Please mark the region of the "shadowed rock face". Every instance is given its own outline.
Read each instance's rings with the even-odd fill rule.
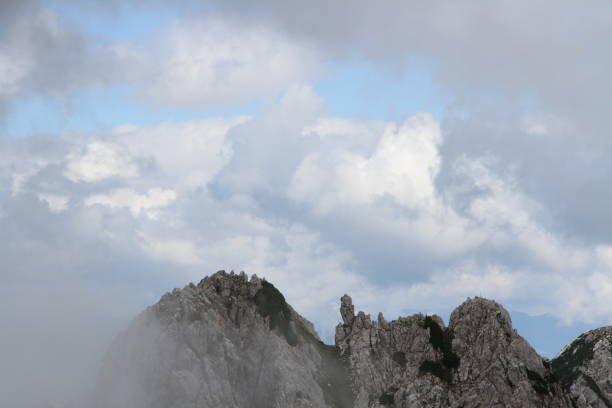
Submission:
[[[612,407],[612,328],[603,328],[583,334],[551,362],[541,358],[513,328],[508,312],[496,302],[481,298],[468,299],[452,313],[448,328],[438,316],[414,315],[387,322],[380,313],[375,322],[364,312],[355,313],[351,298],[346,295],[341,298],[340,314],[343,322],[336,327],[335,346],[323,345],[309,322],[296,313],[272,284],[255,276],[228,274],[221,271],[193,285],[165,294],[158,303],[144,311],[113,343],[100,373],[95,398],[95,408],[220,408],[303,408],[310,407],[347,408],[398,407]]]

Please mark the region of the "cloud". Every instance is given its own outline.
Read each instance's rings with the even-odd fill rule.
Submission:
[[[155,210],[166,207],[172,201],[176,200],[177,196],[176,192],[170,189],[152,188],[145,194],[138,194],[132,190],[123,188],[114,190],[107,194],[99,194],[90,196],[85,198],[84,203],[87,206],[100,205],[112,208],[127,208],[135,217],[142,213],[151,218],[156,218],[158,214]]]
[[[133,161],[128,152],[118,144],[98,141],[87,144],[83,153],[77,152],[71,153],[68,158],[65,175],[70,180],[76,182],[80,181],[91,182],[99,181],[111,177],[134,177],[138,175],[138,165]]]
[[[35,1],[26,1],[17,7],[13,1],[3,2],[2,15],[3,28],[0,32],[0,120],[20,98],[35,96],[50,97],[56,100],[67,101],[67,96],[79,91],[85,87],[94,87],[107,84],[112,80],[108,66],[112,64],[103,51],[93,46],[85,36],[73,27],[65,23],[57,13]]]
[[[298,310],[313,320],[325,337],[330,338],[340,295],[349,292],[359,307],[373,313],[381,310],[390,318],[415,311],[444,312],[468,296],[481,295],[497,298],[516,310],[553,313],[564,322],[612,319],[607,306],[612,268],[609,246],[603,242],[594,245],[560,234],[546,224],[546,207],[524,190],[515,167],[503,165],[495,156],[444,156],[444,147],[449,139],[440,123],[427,113],[419,113],[400,123],[325,117],[321,98],[309,86],[291,86],[283,97],[254,116],[161,123],[148,126],[128,125],[75,137],[45,136],[2,142],[0,179],[7,188],[0,190],[0,239],[7,243],[0,251],[6,266],[0,282],[15,295],[56,288],[71,287],[64,300],[68,308],[83,309],[81,295],[94,287],[101,297],[88,313],[95,316],[110,308],[133,313],[156,300],[161,293],[221,268],[243,270],[266,277],[275,283]],[[60,398],[80,384],[85,387],[92,360],[83,359],[83,364],[64,365],[50,395]],[[75,335],[67,329],[56,330],[31,323],[29,327],[44,338],[68,339]],[[9,382],[14,389],[43,378],[31,379],[23,373]],[[109,324],[100,337],[108,338],[120,324]],[[47,299],[33,298],[31,306],[43,309]],[[82,316],[75,316],[74,327],[89,327]],[[60,346],[48,344],[38,346],[52,355]],[[5,317],[8,327],[20,324]],[[75,348],[73,358],[87,351]],[[19,313],[25,317],[25,305],[20,304]]]
[[[19,265],[11,275],[10,280],[37,279],[43,262],[67,273],[57,278],[123,281],[119,276],[107,277],[108,261],[100,258],[101,253],[117,254],[117,261],[134,268],[134,280],[145,267],[157,271],[155,285],[165,289],[167,284],[178,285],[229,263],[231,267],[269,275],[288,291],[288,297],[317,315],[315,304],[335,305],[336,291],[320,291],[306,303],[302,288],[342,281],[372,307],[391,308],[371,295],[395,288],[406,293],[441,293],[451,304],[479,289],[512,302],[547,281],[558,282],[558,291],[552,290],[523,308],[557,313],[565,282],[551,278],[581,276],[579,285],[586,294],[593,290],[583,282],[600,279],[608,273],[603,242],[596,246],[560,234],[546,224],[546,208],[523,190],[514,168],[504,168],[493,156],[443,156],[447,138],[439,122],[427,113],[419,113],[400,123],[324,117],[321,98],[306,86],[292,86],[280,100],[255,116],[163,123],[153,126],[128,125],[71,139],[50,137],[6,143],[9,160],[2,165],[6,182],[21,177],[18,190],[9,188],[2,197],[3,224],[5,233],[16,233],[7,262],[17,265],[20,255],[37,248],[39,261]],[[605,319],[608,312],[576,303],[570,315],[579,320],[588,312]],[[84,264],[96,265],[95,272],[85,272]],[[66,247],[62,242],[78,242],[82,246]],[[315,276],[308,270],[321,270]]]
[[[586,6],[578,6],[570,1],[543,1],[536,4],[527,1],[501,2],[484,7],[474,4],[466,5],[448,1],[423,4],[390,0],[375,4],[364,0],[354,1],[343,0],[331,3],[320,1],[307,6],[297,1],[288,2],[282,7],[272,0],[260,2],[256,6],[245,0],[214,2],[230,18],[238,18],[267,23],[297,38],[314,41],[319,48],[336,57],[344,57],[355,52],[377,62],[405,67],[412,57],[426,58],[434,65],[437,77],[449,86],[466,94],[476,94],[493,90],[511,94],[524,93],[543,98],[549,103],[579,108],[577,100],[600,101],[610,87],[606,78],[612,61],[601,39],[610,33],[610,4],[602,1]],[[557,98],[561,95],[573,95],[576,99],[570,100]],[[605,85],[593,93],[596,84]],[[325,10],[318,14],[311,10]]]
[[[110,40],[78,30],[84,27],[82,21],[71,22],[72,15],[65,16],[66,5],[61,2],[54,8],[33,0],[22,2],[4,2],[2,11],[4,24],[0,33],[0,120],[4,118],[18,102],[33,98],[47,102],[60,102],[62,107],[69,111],[74,97],[95,89],[105,89],[111,87],[124,87],[134,90],[134,95],[140,102],[153,108],[168,107],[203,111],[212,108],[216,109],[254,102],[260,99],[272,100],[289,86],[316,78],[324,70],[323,58],[310,42],[292,38],[270,26],[192,12],[189,18],[176,19],[166,27],[160,28],[146,41]],[[120,14],[131,9],[83,2],[81,12]]]
[[[261,113],[249,121],[228,131],[228,142],[232,144],[233,156],[211,184],[215,192],[236,197],[242,194],[252,195],[284,192],[294,170],[302,158],[304,149],[308,149],[308,139],[301,136],[304,128],[314,124],[323,111],[324,100],[309,86],[301,85],[291,85],[276,104],[270,105],[263,109]]]
[[[562,238],[549,231],[537,221],[538,214],[542,212],[541,206],[522,192],[515,179],[505,179],[493,173],[486,163],[487,159],[470,160],[465,158],[457,162],[456,172],[469,179],[473,186],[485,194],[472,198],[471,202],[467,211],[472,217],[488,229],[492,244],[503,246],[522,246],[525,251],[529,252],[533,261],[537,261],[556,270],[571,269],[580,269],[586,267],[588,256],[580,247],[576,247],[564,245]]]
[[[556,212],[554,229],[593,243],[612,240],[612,232],[599,220],[612,218],[612,195],[608,186],[610,146],[608,134],[612,125],[608,100],[612,87],[608,74],[612,69],[612,57],[609,52],[612,26],[610,2],[598,1],[583,6],[570,1],[504,1],[482,7],[447,1],[423,4],[390,0],[374,4],[366,1],[343,1],[310,3],[286,2],[282,7],[274,0],[253,3],[242,0],[214,2],[225,18],[252,21],[269,25],[290,38],[315,44],[320,53],[341,65],[351,61],[365,61],[383,72],[386,78],[399,78],[414,67],[426,66],[433,82],[443,95],[444,120],[441,126],[446,135],[441,154],[450,162],[465,154],[472,157],[493,154],[507,165],[516,166],[519,183],[548,208]],[[443,182],[448,174],[442,174],[439,182]],[[311,10],[325,10],[315,14]]]
[[[244,103],[260,97],[272,97],[292,83],[299,83],[312,78],[321,70],[322,62],[315,49],[306,43],[293,40],[267,26],[204,16],[182,20],[165,29],[149,44],[115,44],[114,50],[130,81],[136,85],[136,93],[141,100],[153,105],[166,105],[199,109]]]
[[[190,189],[207,184],[223,167],[231,158],[233,153],[232,146],[226,142],[227,132],[232,128],[248,120],[246,116],[204,119],[185,122],[167,122],[152,126],[125,125],[118,127],[112,131],[112,136],[122,142],[133,156],[138,157],[156,172],[158,177],[166,179],[179,189]]]
[[[296,168],[287,190],[289,197],[312,213],[314,221],[325,220],[329,227],[319,225],[327,231],[359,229],[363,233],[359,235],[327,233],[328,238],[337,235],[338,242],[361,248],[355,253],[363,253],[362,257],[379,260],[383,258],[394,259],[397,267],[405,263],[409,253],[418,257],[423,253],[440,257],[455,255],[480,244],[484,237],[482,232],[469,230],[470,220],[463,218],[447,203],[435,184],[441,165],[439,147],[442,141],[439,125],[429,113],[418,113],[401,124],[390,123],[373,126],[362,121],[355,121],[349,125],[347,118],[338,126],[339,122],[309,128],[305,134],[316,140],[323,139],[334,148],[317,150],[306,155]],[[366,150],[359,144],[343,144],[349,135],[370,133]],[[403,276],[409,279],[410,273],[389,271],[396,280]],[[333,139],[327,136],[328,129],[333,129]],[[380,245],[368,244],[375,239]],[[317,129],[322,129],[324,134],[319,134]]]
[[[373,154],[368,158],[346,151],[338,152],[330,157],[322,157],[316,153],[309,156],[301,163],[295,174],[289,190],[289,195],[297,200],[309,200],[319,211],[324,212],[330,207],[343,207],[352,203],[369,204],[388,195],[403,206],[418,207],[431,207],[436,199],[434,181],[440,168],[440,160],[437,147],[441,140],[438,124],[429,114],[423,113],[412,117],[398,129],[392,124],[388,125]],[[326,164],[333,169],[321,169]]]
[[[38,196],[39,199],[44,202],[48,205],[49,209],[52,213],[59,213],[67,209],[69,200],[68,197],[51,194],[43,193],[39,193]]]

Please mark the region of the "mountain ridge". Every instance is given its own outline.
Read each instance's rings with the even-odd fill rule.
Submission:
[[[469,298],[454,310],[446,327],[441,317],[416,314],[387,322],[380,312],[375,322],[363,311],[356,313],[349,295],[340,298],[341,323],[336,327],[335,345],[324,345],[311,324],[294,310],[272,283],[257,277],[220,271],[195,283],[165,294],[158,303],[146,309],[113,343],[100,372],[94,399],[96,408],[144,407],[151,408],[207,407],[250,408],[287,408],[326,407],[330,408],[433,407],[610,407],[612,392],[612,328],[603,328],[584,333],[552,361],[541,357],[514,329],[508,312],[497,302],[479,297]]]

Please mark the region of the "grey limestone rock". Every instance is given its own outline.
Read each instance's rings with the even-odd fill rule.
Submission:
[[[361,310],[357,313],[349,295],[340,298],[341,323],[336,327],[335,346],[323,345],[311,324],[288,305],[283,296],[272,284],[254,275],[250,279],[243,273],[237,275],[221,271],[194,284],[166,293],[157,304],[148,308],[114,341],[100,373],[95,398],[95,408],[318,408],[517,407],[586,408],[612,407],[612,326],[584,333],[552,361],[543,358],[513,329],[509,314],[499,303],[481,298],[469,298],[452,313],[447,328],[440,317],[418,314],[389,321],[379,312],[376,321]]]
[[[118,336],[111,348],[99,375],[95,399],[96,408],[291,408],[348,407],[352,406],[347,370],[335,348],[321,343],[311,324],[300,316],[286,303],[281,293],[271,284],[254,276],[249,281],[244,273],[239,275],[218,272],[195,285],[191,284],[181,290],[177,289],[163,296],[157,304],[149,308],[134,320],[129,328]]]
[[[563,350],[552,362],[553,367],[558,380],[568,391],[571,399],[575,407],[584,408],[612,408],[612,327],[605,327],[589,331],[580,336]]]
[[[378,322],[372,322],[367,314],[359,312],[351,324],[345,323],[351,320],[344,318],[344,324],[337,327],[336,341],[342,353],[349,355],[359,407],[379,407],[384,406],[403,407],[558,407],[567,406],[568,400],[559,386],[546,380],[551,374],[543,360],[512,327],[510,318],[506,310],[495,302],[481,298],[469,299],[452,313],[449,327],[445,327],[440,317],[419,314],[387,322],[379,317]],[[343,298],[342,305],[346,312],[349,301]]]

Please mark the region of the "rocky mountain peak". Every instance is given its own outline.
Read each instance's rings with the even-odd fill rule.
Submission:
[[[484,325],[494,327],[505,335],[512,335],[514,332],[512,328],[512,323],[510,315],[504,307],[495,301],[480,297],[468,298],[451,313],[449,327],[454,328],[461,325],[472,326],[479,326]]]
[[[349,407],[352,402],[352,393],[347,381],[350,376],[334,347],[321,343],[311,323],[294,311],[274,285],[257,277],[220,271],[194,284],[166,293],[157,304],[149,308],[134,320],[128,329],[119,335],[112,346],[99,375],[95,399],[96,408],[230,407],[234,408],[305,407]]]
[[[569,394],[575,405],[580,408],[587,407],[612,407],[612,327],[605,327],[589,331],[581,335],[569,345],[564,348],[561,352],[551,363],[558,381]]]
[[[272,285],[264,279],[260,279],[255,273],[250,277],[243,271],[236,273],[234,271],[228,272],[221,270],[213,274],[202,279],[197,285],[191,284],[182,289],[174,289],[172,293],[176,293],[186,295],[190,293],[189,289],[206,293],[213,293],[217,296],[228,299],[235,298],[246,299],[253,299],[259,291],[263,288],[265,284]],[[283,296],[278,292],[281,297]]]
[[[374,321],[364,310],[356,313],[351,297],[346,294],[340,298],[340,324],[336,327],[335,346],[323,345],[311,324],[294,310],[272,283],[257,277],[220,271],[184,288],[171,291],[142,313],[115,341],[100,373],[96,396],[96,408],[185,408],[189,407],[272,408],[491,407],[612,407],[612,328],[604,328],[584,333],[551,362],[542,358],[513,328],[509,313],[497,302],[479,297],[468,299],[453,311],[447,327],[439,316],[418,314],[387,321],[380,312]]]

